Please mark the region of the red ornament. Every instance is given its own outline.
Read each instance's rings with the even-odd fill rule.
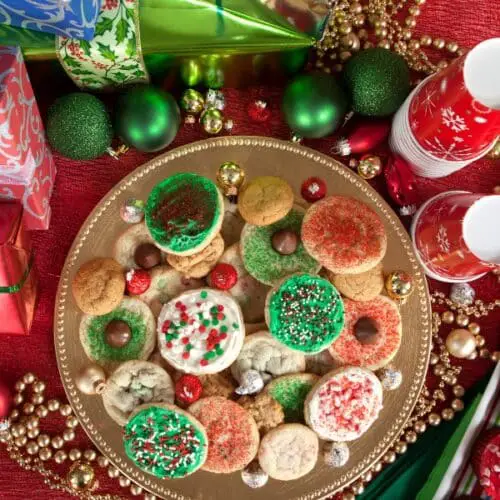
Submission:
[[[310,177],[304,181],[301,187],[301,194],[304,199],[309,202],[313,203],[325,197],[327,188],[325,181],[320,178],[316,177]]]
[[[128,271],[126,275],[126,288],[128,293],[132,295],[139,295],[147,291],[150,286],[151,282],[151,278],[150,274],[147,270],[141,269],[133,269]]]
[[[175,385],[175,396],[177,401],[185,405],[192,404],[200,398],[203,388],[202,384],[200,380],[197,376],[189,374],[183,374],[177,381]]]
[[[485,493],[492,499],[500,499],[500,471],[497,469],[500,462],[500,428],[496,427],[488,430],[480,436],[472,455],[472,464],[474,471],[479,479]]]
[[[347,156],[353,154],[361,154],[369,152],[388,138],[391,126],[391,121],[382,119],[365,119],[361,121],[355,120],[353,124],[349,121],[346,127],[347,133],[344,137],[340,137],[336,142],[333,149],[333,153],[342,156]]]
[[[213,269],[210,273],[208,279],[209,285],[214,288],[222,290],[229,290],[236,284],[238,277],[236,269],[232,265],[225,263],[218,263]]]
[[[12,404],[12,395],[11,391],[7,385],[2,381],[0,381],[0,420],[8,417],[9,416]]]
[[[271,111],[269,105],[264,99],[259,99],[252,102],[248,105],[247,111],[249,116],[251,120],[262,123],[268,121],[271,116]]]
[[[407,162],[400,156],[396,154],[392,154],[387,161],[384,172],[388,193],[395,203],[402,207],[408,207],[416,204],[418,200],[416,189],[416,179]]]

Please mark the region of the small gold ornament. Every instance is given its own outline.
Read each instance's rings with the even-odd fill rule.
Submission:
[[[226,197],[236,196],[245,179],[245,173],[244,169],[234,162],[229,161],[222,164],[219,168],[217,174],[217,182]]]
[[[367,180],[372,179],[377,176],[382,172],[382,163],[381,159],[377,156],[371,155],[366,155],[361,158],[357,168],[358,173],[363,179]]]
[[[215,108],[207,108],[202,114],[200,120],[204,130],[209,134],[214,135],[218,134],[222,130],[224,123],[224,118],[223,113],[219,110]]]
[[[80,391],[87,395],[100,394],[104,391],[106,378],[105,372],[101,366],[95,363],[87,366],[79,372],[75,380],[76,385]]]
[[[89,464],[77,461],[70,468],[67,475],[67,479],[71,487],[76,491],[87,491],[91,489],[94,485],[96,480],[95,473],[93,469]]]
[[[203,109],[205,105],[205,100],[202,94],[198,91],[194,89],[188,89],[182,94],[181,101],[181,105],[182,109],[188,113],[192,114],[196,114],[200,113]]]
[[[467,358],[476,350],[476,342],[473,334],[467,329],[460,328],[452,330],[448,335],[446,339],[446,347],[450,354],[458,358]]]
[[[497,139],[495,143],[486,156],[490,159],[496,160],[500,159],[500,139]]]
[[[409,297],[413,290],[413,280],[412,276],[408,273],[404,271],[392,271],[387,277],[385,283],[386,290],[390,298],[394,300],[400,301],[404,301],[408,297]]]

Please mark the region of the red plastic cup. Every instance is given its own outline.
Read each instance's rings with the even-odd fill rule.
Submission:
[[[462,191],[452,191],[437,195],[426,202],[415,215],[412,223],[411,234],[418,258],[428,276],[437,280],[451,283],[468,282],[479,278],[500,264],[500,195],[491,195],[475,194]]]

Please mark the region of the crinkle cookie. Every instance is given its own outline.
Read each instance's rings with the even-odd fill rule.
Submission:
[[[261,434],[261,436],[284,422],[284,412],[281,405],[267,393],[260,393],[254,397],[252,396],[244,396],[238,399],[237,403],[247,410],[251,414],[254,419]]]
[[[241,382],[242,373],[251,369],[258,371],[266,382],[272,378],[289,373],[303,372],[305,368],[305,358],[302,353],[291,350],[270,336],[267,331],[262,331],[253,334],[246,337],[243,347],[236,361],[231,366],[231,371],[235,379],[239,382]]]
[[[107,380],[105,389],[102,395],[105,409],[111,418],[122,427],[126,424],[132,412],[139,406],[146,403],[156,403],[161,402],[174,403],[174,385],[168,373],[155,364],[145,361],[132,360],[122,364]]]
[[[356,274],[334,274],[328,271],[327,274],[330,281],[337,289],[344,296],[355,301],[367,301],[372,299],[379,295],[383,289],[384,285],[384,280],[382,264],[380,263],[371,269],[362,273]]]

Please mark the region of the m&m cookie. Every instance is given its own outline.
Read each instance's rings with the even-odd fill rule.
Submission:
[[[330,282],[317,276],[306,274],[297,274],[284,279],[281,284],[270,291],[266,301],[266,321],[272,336],[289,348],[295,350],[310,354],[318,353],[328,347],[339,335],[344,323],[344,309],[341,297]]]
[[[351,197],[339,196],[330,196],[313,204],[307,211],[302,226],[302,241],[307,251],[327,269],[338,274],[351,274],[364,272],[378,264],[384,257],[387,246],[387,235],[382,221],[377,213],[365,204]]]
[[[165,179],[154,187],[147,200],[145,211],[146,224],[149,232],[156,245],[169,254],[185,256],[199,252],[209,244],[221,228],[224,212],[223,198],[216,185],[209,179],[193,173],[179,173]]]
[[[347,367],[335,370],[322,377],[310,391],[304,405],[306,422],[317,434],[321,439],[332,441],[351,441],[357,439],[366,432],[377,418],[382,407],[383,390],[380,381],[370,370],[354,367]]]
[[[402,320],[397,306],[392,300],[384,296],[378,296],[372,300],[361,302],[357,302],[344,298],[345,318],[344,327],[338,339],[330,346],[329,350],[332,357],[338,364],[358,366],[372,370],[376,370],[388,364],[396,354],[401,344],[402,328]]]
[[[231,365],[238,355],[241,349],[245,335],[244,322],[241,311],[237,303],[226,293],[211,289],[199,289],[186,292],[164,305],[158,319],[158,342],[161,353],[165,360],[177,369],[187,373],[200,374],[217,373]]]

